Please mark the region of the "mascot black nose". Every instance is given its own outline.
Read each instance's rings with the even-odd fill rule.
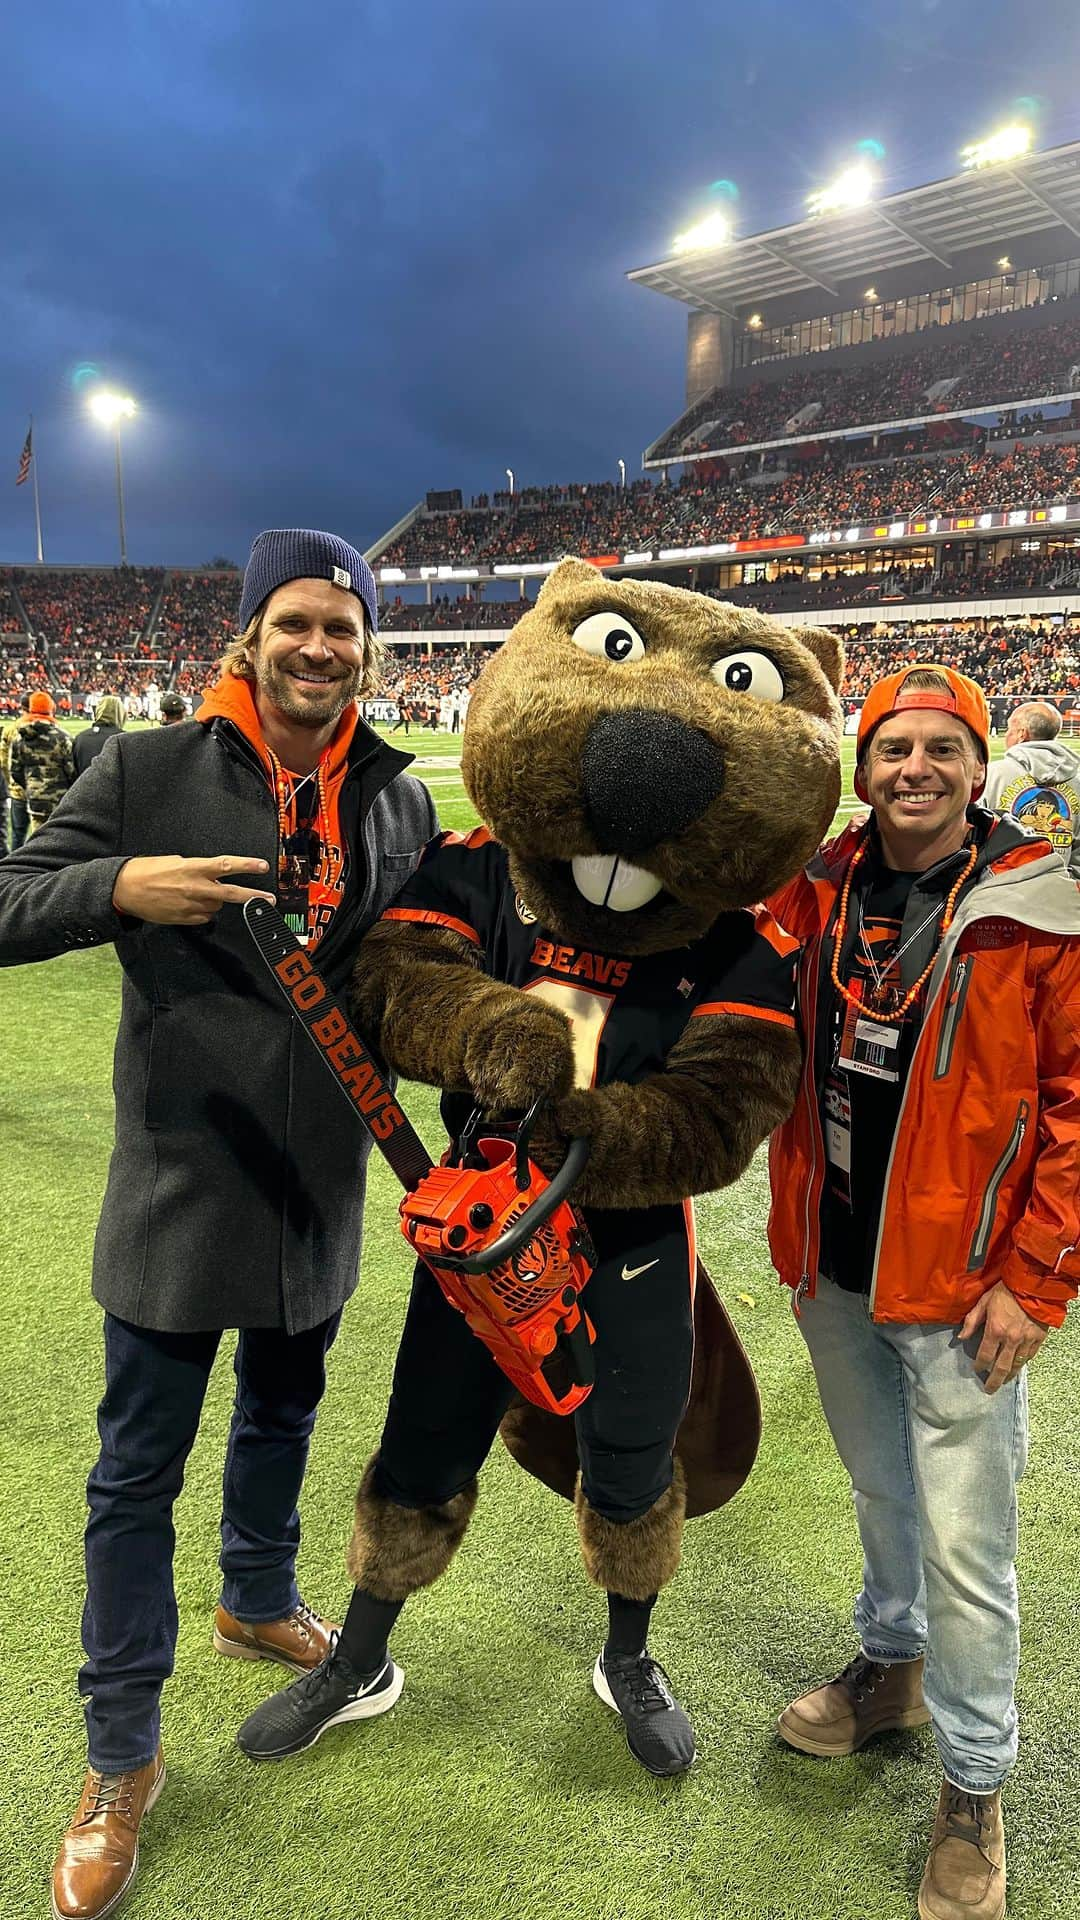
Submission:
[[[594,723],[586,739],[582,765],[583,795],[590,824],[599,852],[629,854],[645,851],[691,825],[720,793],[725,773],[721,749],[703,732],[666,713],[639,709],[607,711]]]

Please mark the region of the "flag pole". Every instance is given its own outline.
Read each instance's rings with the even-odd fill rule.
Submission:
[[[38,473],[37,450],[36,444],[32,442],[31,446],[32,456],[32,463],[33,495],[34,499],[38,565],[43,564],[43,549],[41,519],[38,483]],[[30,419],[31,435],[33,428],[33,415]]]

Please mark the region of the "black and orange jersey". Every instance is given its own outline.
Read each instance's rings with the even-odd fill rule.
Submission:
[[[661,1069],[691,1019],[712,1015],[748,1016],[794,1029],[794,977],[798,943],[783,932],[764,907],[721,914],[700,940],[677,949],[648,955],[622,956],[568,945],[541,924],[512,885],[506,850],[481,827],[464,836],[446,832],[428,844],[423,860],[383,918],[424,923],[453,930],[477,948],[483,970],[497,980],[541,995],[568,1015],[574,1030],[578,1085],[585,1088],[617,1081],[636,1082]]]

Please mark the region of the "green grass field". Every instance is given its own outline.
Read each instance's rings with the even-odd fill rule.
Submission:
[[[823,1763],[791,1754],[774,1736],[774,1716],[791,1694],[848,1659],[859,1550],[844,1481],[822,1422],[808,1360],[764,1251],[765,1175],[761,1158],[735,1190],[698,1206],[703,1253],[754,1360],[765,1406],[763,1451],[747,1487],[724,1512],[689,1526],[683,1570],[657,1610],[653,1639],[696,1723],[701,1758],[682,1783],[653,1782],[629,1759],[618,1724],[591,1692],[590,1669],[602,1632],[603,1598],[583,1580],[569,1510],[517,1471],[499,1448],[486,1469],[477,1517],[449,1578],[407,1608],[394,1642],[408,1680],[400,1705],[384,1720],[336,1731],[288,1766],[255,1770],[233,1745],[236,1725],[282,1676],[279,1669],[222,1660],[210,1650],[220,1478],[232,1383],[225,1340],[178,1515],[179,1666],[164,1700],[168,1788],[144,1827],[139,1881],[125,1911],[144,1920],[705,1920],[906,1920],[913,1912],[939,1776],[929,1734],[888,1736],[854,1759]],[[0,1608],[5,1710],[2,1742],[3,1920],[46,1914],[51,1853],[79,1792],[84,1750],[77,1694],[83,1501],[101,1382],[100,1314],[89,1296],[90,1250],[111,1138],[110,1062],[120,976],[110,949],[0,973],[0,1021],[7,1037],[0,1091],[4,1287],[8,1330],[0,1354],[4,1398]],[[1071,1820],[1080,1758],[1080,1655],[1075,1627],[1080,1528],[1080,1363],[1073,1327],[1049,1340],[1033,1370],[1033,1453],[1022,1495],[1023,1749],[1007,1798],[1013,1920],[1080,1917],[1080,1840]],[[362,1278],[335,1350],[305,1491],[301,1579],[306,1598],[329,1612],[345,1603],[343,1553],[357,1473],[379,1432],[408,1277],[391,1177],[374,1164]],[[452,739],[415,733],[408,743],[449,827],[471,824]],[[438,1138],[433,1096],[412,1088],[407,1104],[430,1142]]]

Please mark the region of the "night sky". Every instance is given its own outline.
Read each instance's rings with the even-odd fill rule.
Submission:
[[[852,160],[857,140],[881,141],[885,192],[955,172],[959,148],[1035,101],[1039,146],[1080,138],[1080,9],[1074,0],[830,0],[663,0],[217,0],[10,0],[4,12],[0,180],[0,563],[34,560],[32,488],[13,486],[29,413],[34,413],[47,561],[114,563],[117,543],[111,440],[84,412],[92,374],[137,396],[141,411],[124,436],[129,558],[136,564],[202,564],[218,553],[241,561],[263,525],[322,524],[366,547],[430,488],[498,489],[509,464],[519,485],[615,477],[620,454],[635,474],[643,447],[681,410],[687,310],[625,282],[625,270],[665,257],[673,234],[719,204],[710,183],[732,180],[743,233],[800,218],[806,194]]]

